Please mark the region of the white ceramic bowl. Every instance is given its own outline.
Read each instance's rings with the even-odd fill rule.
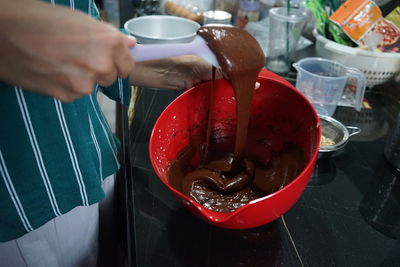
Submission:
[[[179,17],[166,15],[151,15],[149,16],[143,16],[134,18],[129,20],[124,24],[124,28],[132,35],[136,38],[138,43],[143,44],[153,44],[176,43],[185,43],[193,40],[200,25],[196,22],[191,20]]]

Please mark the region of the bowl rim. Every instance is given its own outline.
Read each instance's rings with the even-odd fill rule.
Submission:
[[[148,39],[157,40],[161,38],[156,37],[148,35],[142,34],[138,34],[129,29],[129,25],[133,23],[137,23],[139,21],[153,20],[154,19],[161,20],[165,20],[182,21],[197,27],[198,30],[201,26],[200,24],[192,20],[180,17],[167,15],[146,15],[148,16],[143,16],[137,17],[127,20],[124,24],[124,29],[130,33],[132,35],[139,38],[144,38]],[[195,31],[194,33],[178,36],[180,37],[162,37],[161,39],[166,40],[172,40],[189,38],[194,36],[198,33]]]

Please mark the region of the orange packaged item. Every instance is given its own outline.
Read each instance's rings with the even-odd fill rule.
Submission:
[[[382,13],[376,3],[370,0],[348,0],[343,4],[330,16],[330,20],[342,28],[345,33],[355,42],[362,47],[367,47],[371,50],[378,49],[381,51],[390,52],[397,52],[399,45],[400,30],[391,22],[382,17]]]

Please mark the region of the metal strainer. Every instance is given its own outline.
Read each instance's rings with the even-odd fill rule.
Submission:
[[[321,143],[319,150],[319,156],[326,156],[330,155],[334,152],[342,148],[347,144],[349,137],[354,135],[360,133],[360,129],[357,127],[349,126],[345,126],[334,118],[327,116],[319,115],[323,137],[328,139],[330,144],[324,145],[326,144]]]

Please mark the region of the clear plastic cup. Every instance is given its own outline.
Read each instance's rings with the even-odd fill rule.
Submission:
[[[229,25],[231,24],[232,16],[231,14],[225,11],[219,10],[210,10],[203,13],[204,18],[203,21],[203,25],[212,24],[225,24]]]
[[[266,68],[278,74],[285,74],[289,72],[291,64],[293,60],[297,44],[303,30],[306,20],[306,13],[302,10],[293,8],[289,10],[285,7],[276,7],[269,10],[269,29]]]
[[[348,67],[333,61],[321,58],[305,58],[293,64],[297,71],[296,88],[308,98],[313,105],[319,115],[333,116],[344,89],[349,79],[355,79],[357,82],[355,102],[354,108],[360,112],[366,85],[366,79],[362,72],[356,68]]]

